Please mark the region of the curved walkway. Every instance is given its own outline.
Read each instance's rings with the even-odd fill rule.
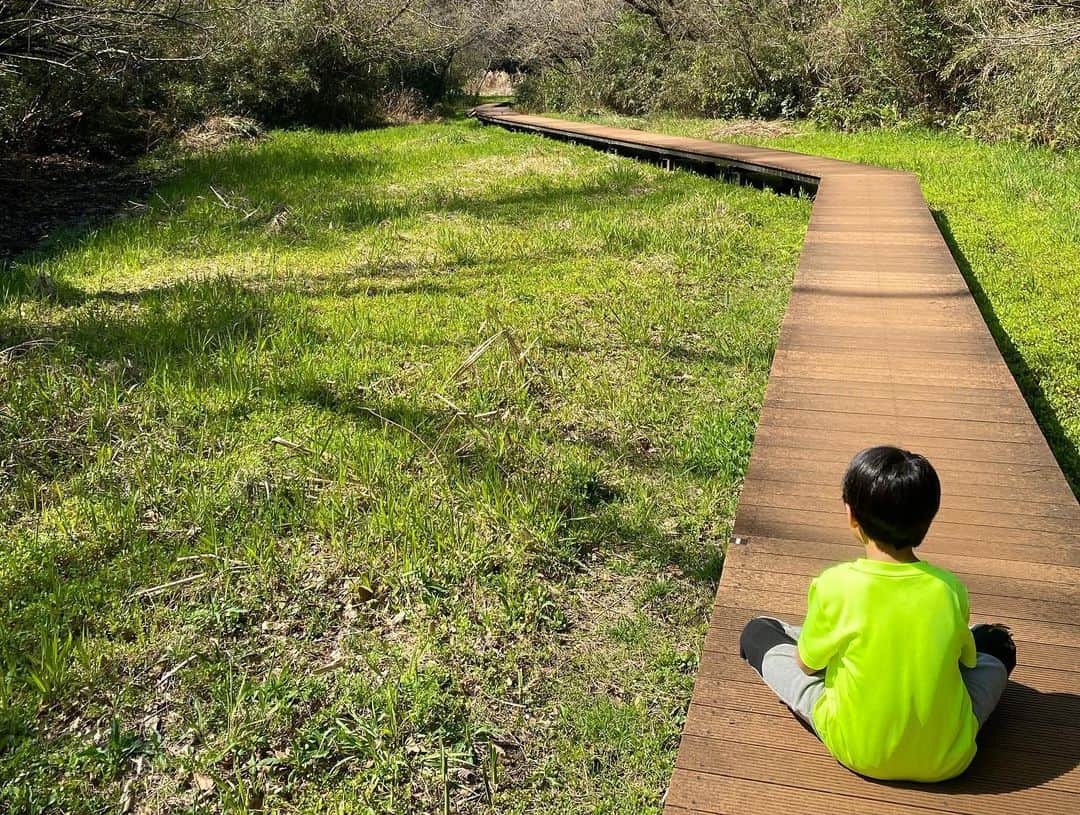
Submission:
[[[737,515],[666,802],[668,815],[792,812],[798,810],[877,814],[933,811],[963,813],[1080,813],[1080,508],[1009,371],[921,194],[918,179],[912,174],[800,154],[523,115],[499,106],[481,106],[473,114],[483,122],[578,142],[666,164],[816,191],[813,211],[779,339]],[[797,620],[804,612],[809,578],[830,564],[860,554],[842,518],[838,481],[853,452],[880,442],[897,444],[927,454],[941,474],[944,493],[942,510],[920,553],[963,577],[971,593],[973,621],[999,621],[1013,627],[1020,660],[1002,704],[980,738],[980,754],[963,778],[940,785],[884,784],[864,779],[840,767],[738,658],[737,633],[750,617],[761,612]]]

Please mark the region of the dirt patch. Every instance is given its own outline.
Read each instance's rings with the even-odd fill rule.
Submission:
[[[414,90],[404,89],[386,94],[381,101],[381,118],[384,125],[402,125],[428,123],[436,120],[433,112],[420,93]]]
[[[253,119],[235,116],[213,116],[183,132],[178,140],[181,147],[194,151],[205,151],[217,149],[224,145],[234,141],[254,141],[263,135],[262,127]]]
[[[791,123],[781,120],[736,119],[721,123],[710,132],[711,137],[719,139],[741,136],[748,136],[766,138],[774,138],[797,135],[799,131]]]
[[[520,74],[514,75],[502,70],[489,70],[474,77],[466,86],[467,93],[484,97],[511,97],[514,93],[514,87],[520,80]]]
[[[130,163],[102,162],[68,155],[16,156],[0,160],[0,251],[0,262],[14,257],[47,239],[63,228],[100,222],[127,208],[136,207],[133,202],[148,192],[151,180],[147,174],[141,173]]]

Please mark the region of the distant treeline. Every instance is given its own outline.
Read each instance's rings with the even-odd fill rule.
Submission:
[[[272,126],[358,127],[396,115],[409,115],[452,95],[488,60],[489,20],[500,0],[0,0],[0,143],[12,148],[42,151],[72,146],[94,147],[116,153],[137,152],[176,129],[215,114],[244,114]]]
[[[554,61],[528,74],[518,95],[534,108],[601,107],[632,114],[666,111],[722,117],[810,116],[843,128],[884,125],[907,120],[963,129],[988,138],[1012,138],[1058,146],[1080,145],[1080,0],[611,0],[603,5],[606,18],[586,29],[587,57]],[[596,14],[597,2],[582,2]]]
[[[215,114],[244,114],[271,126],[355,127],[414,115],[461,94],[487,70],[498,69],[518,77],[521,104],[547,109],[600,107],[633,114],[661,111],[728,117],[811,116],[840,127],[870,126],[911,120],[1058,146],[1080,145],[1080,0],[0,0],[0,146],[35,151],[89,146],[115,153],[140,151],[177,129]]]

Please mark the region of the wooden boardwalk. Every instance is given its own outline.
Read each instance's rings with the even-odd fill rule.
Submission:
[[[963,813],[1080,813],[1080,508],[1018,389],[921,194],[918,178],[910,174],[793,153],[521,115],[503,108],[485,106],[475,112],[479,119],[658,161],[699,168],[713,160],[721,173],[736,172],[816,190],[814,207],[780,336],[746,478],[666,804],[667,815],[775,813],[806,810],[878,814],[933,811]],[[969,587],[973,621],[998,621],[1012,626],[1020,659],[1000,708],[981,735],[979,755],[965,776],[942,785],[887,784],[864,779],[839,766],[738,657],[737,634],[751,616],[764,613],[800,621],[810,578],[830,564],[860,555],[842,514],[839,481],[854,451],[888,442],[926,454],[940,471],[944,506],[919,554],[959,574]]]

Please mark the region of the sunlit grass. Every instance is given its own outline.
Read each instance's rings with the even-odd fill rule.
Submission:
[[[622,812],[656,812],[670,771],[703,629],[810,204],[473,124],[451,123],[352,134],[288,133],[191,159],[141,207],[88,234],[71,234],[10,268],[0,311],[0,597],[0,810],[15,812],[146,812]]]

